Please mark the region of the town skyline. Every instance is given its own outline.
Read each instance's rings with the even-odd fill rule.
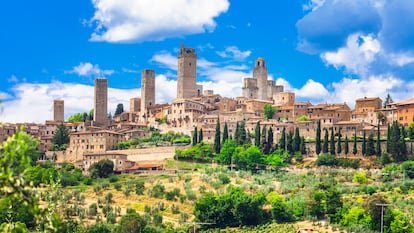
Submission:
[[[65,99],[65,117],[78,112],[86,112],[93,107],[93,80],[98,77],[108,78],[108,111],[114,113],[117,103],[128,105],[129,98],[140,97],[140,72],[147,67],[156,71],[156,103],[170,103],[176,97],[177,53],[182,43],[196,49],[198,55],[197,82],[225,97],[241,97],[242,79],[250,76],[255,60],[259,57],[265,58],[269,72],[269,78],[284,86],[286,91],[294,91],[298,101],[309,101],[313,103],[346,103],[353,107],[356,98],[366,97],[379,97],[383,100],[389,92],[395,101],[412,98],[414,64],[413,33],[407,30],[414,22],[413,16],[414,4],[409,2],[381,1],[356,2],[295,1],[287,3],[267,3],[251,5],[230,1],[218,0],[210,4],[191,1],[186,4],[195,12],[203,7],[209,10],[207,15],[196,16],[185,12],[182,8],[167,4],[163,6],[140,5],[127,1],[122,1],[121,15],[114,15],[113,9],[117,8],[104,0],[84,3],[58,3],[34,6],[23,9],[20,15],[12,15],[21,3],[7,3],[9,11],[2,16],[5,28],[10,37],[3,38],[0,74],[2,82],[0,90],[2,100],[0,121],[13,122],[42,122],[53,117],[53,99]],[[159,16],[159,12],[173,9],[198,23],[189,26],[179,22],[173,22],[179,27],[168,30],[161,26],[169,25],[168,18]],[[136,8],[150,7],[152,13],[158,16],[163,24],[151,25],[148,16],[127,15],[126,7]],[[116,28],[125,28],[121,21],[129,16],[138,22],[131,35],[116,32]],[[151,30],[146,34],[141,31],[141,25],[152,26]],[[338,16],[330,19],[331,25],[324,23],[333,12]],[[105,16],[102,8],[106,3],[109,10]],[[113,24],[104,21],[110,17],[115,17]],[[34,36],[29,40],[23,36],[29,32]],[[64,8],[66,12],[59,16],[55,13]],[[337,27],[344,28],[340,33],[334,32]],[[362,16],[359,21],[350,16]],[[311,32],[307,28],[319,29]],[[397,14],[390,13],[405,9]],[[65,26],[61,28],[57,27],[60,23]],[[42,13],[49,17],[41,17]]]

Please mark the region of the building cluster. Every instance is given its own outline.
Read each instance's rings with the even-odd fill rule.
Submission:
[[[53,136],[56,131],[58,124],[63,123],[70,129],[70,143],[67,149],[59,158],[66,161],[79,162],[86,168],[99,157],[112,158],[117,163],[116,167],[122,169],[128,164],[126,157],[116,152],[118,142],[148,136],[148,128],[155,128],[164,132],[170,130],[191,134],[195,127],[203,130],[204,140],[211,143],[214,139],[215,127],[218,119],[222,128],[227,123],[230,136],[234,133],[238,122],[245,121],[245,125],[248,132],[254,132],[255,124],[260,121],[261,126],[272,127],[275,141],[279,139],[283,128],[292,131],[299,126],[301,136],[314,138],[316,129],[317,121],[321,121],[322,128],[333,128],[336,133],[341,129],[341,134],[351,136],[355,134],[362,135],[363,131],[375,131],[379,125],[382,134],[386,136],[387,122],[398,121],[402,124],[407,125],[413,121],[414,111],[414,98],[395,103],[391,103],[384,107],[382,101],[379,97],[363,97],[356,100],[355,109],[351,109],[346,103],[326,103],[313,105],[309,102],[296,102],[294,92],[285,92],[283,87],[268,79],[268,73],[265,60],[259,57],[255,62],[251,77],[243,79],[242,87],[242,96],[234,98],[223,97],[212,90],[204,90],[202,85],[197,84],[196,74],[197,56],[195,49],[182,46],[178,55],[177,96],[170,104],[160,104],[156,102],[155,93],[155,70],[144,69],[141,73],[141,96],[130,99],[129,111],[108,118],[108,83],[106,78],[96,78],[94,85],[94,112],[93,119],[74,123],[64,122],[64,100],[54,100],[54,119],[46,121],[45,124],[24,124],[25,130],[32,135],[41,140],[41,150],[47,151],[50,147]],[[4,141],[7,136],[12,135],[22,124],[5,124],[0,127],[0,141]],[[272,105],[276,110],[271,119],[264,119],[264,105]],[[124,158],[119,161],[115,158]]]

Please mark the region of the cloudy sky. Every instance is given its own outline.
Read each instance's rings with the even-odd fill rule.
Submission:
[[[255,59],[261,57],[265,59],[269,72],[269,78],[285,86],[285,90],[296,92],[297,101],[310,101],[315,104],[329,102],[347,102],[352,108],[356,98],[377,96],[383,99],[389,92],[395,101],[414,97],[414,1],[404,0],[261,0],[257,1],[217,0],[70,0],[56,1],[48,0],[34,1],[15,0],[3,2],[0,11],[0,27],[2,31],[0,38],[0,121],[15,122],[42,122],[53,118],[52,107],[53,99],[65,99],[65,116],[79,112],[89,111],[93,106],[93,80],[97,77],[107,77],[109,85],[109,110],[113,113],[118,103],[123,103],[127,111],[129,98],[140,96],[140,71],[147,68],[156,70],[156,102],[167,103],[176,97],[177,52],[181,44],[195,48],[198,55],[197,72],[197,81],[215,92],[228,97],[235,97],[241,94],[242,78],[250,76]]]

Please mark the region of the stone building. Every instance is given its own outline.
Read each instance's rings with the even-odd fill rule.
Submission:
[[[274,80],[268,80],[268,72],[264,58],[258,58],[255,62],[255,66],[253,69],[253,78],[243,78],[242,96],[249,99],[270,100],[274,100],[277,94],[283,91],[283,86],[277,85]]]
[[[148,114],[148,108],[154,105],[155,105],[155,71],[146,69],[142,71],[141,76],[141,113],[142,121],[144,121],[149,117]]]
[[[176,99],[172,102],[170,111],[168,114],[168,121],[172,127],[193,127],[196,119],[205,113],[206,108],[204,104],[200,102],[189,99]]]
[[[202,91],[202,87],[197,89],[196,78],[196,71],[197,55],[194,48],[185,48],[183,43],[178,56],[178,66],[177,89],[177,99],[190,98],[201,94],[202,92],[197,93],[197,90]]]
[[[108,82],[106,78],[97,78],[95,79],[94,88],[94,122],[99,126],[106,126],[108,122],[107,113],[108,115]]]
[[[379,97],[371,98],[363,97],[365,98],[360,98],[356,100],[355,108],[352,112],[351,119],[351,121],[361,122],[365,122],[376,125],[378,122],[377,114],[378,110],[382,108],[382,101]]]
[[[396,108],[397,118],[399,123],[405,125],[403,126],[408,126],[410,123],[414,121],[414,98],[413,98],[395,103]]]
[[[53,108],[54,112],[54,121],[61,122],[65,121],[64,120],[64,100],[54,100]]]
[[[96,163],[102,160],[109,160],[113,162],[114,166],[113,170],[118,173],[121,173],[126,172],[127,169],[131,167],[136,163],[133,162],[128,160],[126,154],[110,152],[105,152],[103,153],[87,153],[83,154],[83,169],[86,173],[87,172],[92,164]]]
[[[70,136],[70,145],[67,150],[66,156],[65,160],[75,162],[81,160],[83,155],[86,153],[92,154],[103,153],[109,150],[116,150],[118,142],[126,140],[124,134],[118,133],[113,131],[105,130],[99,130],[97,131],[87,131],[71,133]]]
[[[136,113],[141,111],[141,98],[137,98],[138,97],[134,98],[131,98],[130,101],[130,112]]]

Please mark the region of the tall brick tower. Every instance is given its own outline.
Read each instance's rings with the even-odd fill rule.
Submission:
[[[258,94],[257,98],[262,100],[266,100],[268,95],[267,92],[267,80],[268,74],[267,67],[266,67],[264,59],[260,58],[258,58],[255,63],[255,66],[253,70],[253,78],[257,80]]]
[[[54,112],[54,121],[63,122],[64,120],[64,100],[54,100],[54,104],[53,108]]]
[[[99,125],[105,126],[107,122],[108,106],[108,102],[107,104],[108,98],[108,82],[106,78],[96,78],[94,84],[94,121]]]
[[[196,73],[196,67],[197,55],[194,48],[185,48],[183,43],[182,45],[178,57],[178,67],[177,90],[177,98],[188,98],[192,97],[197,96]]]
[[[155,103],[155,72],[154,70],[144,69],[141,74],[141,113],[145,113],[140,115],[142,115],[146,114],[147,112],[147,108],[154,105]]]

